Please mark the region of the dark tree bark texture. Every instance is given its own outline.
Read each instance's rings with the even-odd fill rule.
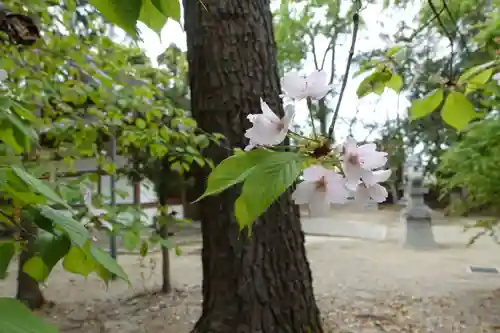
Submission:
[[[251,238],[238,237],[239,229],[234,217],[233,205],[240,189],[232,188],[215,197],[206,198],[200,202],[200,212],[203,236],[203,312],[193,332],[206,333],[313,333],[322,332],[318,309],[314,298],[311,273],[305,252],[304,237],[300,223],[298,209],[291,200],[289,192],[285,193],[267,212],[254,223]],[[209,132],[218,132],[224,134],[230,147],[242,147],[247,143],[243,133],[251,125],[246,118],[249,113],[261,113],[259,98],[263,98],[278,115],[283,116],[283,110],[279,96],[280,88],[276,54],[269,0],[185,0],[184,4],[189,63],[192,112],[200,127]],[[207,154],[216,164],[231,154],[231,150],[213,145],[206,150]]]

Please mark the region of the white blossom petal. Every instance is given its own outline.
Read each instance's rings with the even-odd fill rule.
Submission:
[[[261,106],[262,114],[271,121],[274,122],[279,122],[280,120],[278,116],[273,112],[265,101],[261,98],[260,101]]]
[[[328,93],[331,88],[331,86],[327,84],[328,76],[325,71],[313,71],[307,78],[307,95],[313,99],[320,99],[324,97]]]
[[[318,191],[314,192],[309,202],[310,216],[313,217],[323,217],[328,216],[331,207],[330,204],[329,199],[326,193],[324,192],[323,192]]]
[[[303,175],[304,181],[309,182],[314,182],[318,181],[323,177],[324,177],[326,173],[328,170],[325,168],[319,165],[312,165],[304,170]]]
[[[358,166],[352,164],[348,162],[344,162],[343,165],[343,171],[345,176],[346,182],[346,186],[347,188],[355,191],[360,181],[362,174],[362,169]]]
[[[359,205],[363,206],[367,204],[369,202],[371,195],[370,197],[370,192],[368,188],[365,186],[361,184],[357,187],[357,189],[355,193],[355,202]]]
[[[305,78],[300,75],[296,72],[289,72],[284,75],[281,81],[282,88],[286,95],[291,98],[300,100],[306,97],[307,82]]]
[[[102,226],[110,231],[114,230],[113,229],[113,228],[112,224],[104,220],[101,220],[100,222]]]
[[[379,203],[383,202],[387,199],[388,195],[388,192],[386,188],[378,184],[373,185],[367,188],[370,196],[373,200]]]
[[[362,169],[361,174],[361,179],[366,186],[371,186],[377,184],[377,179],[373,171],[369,170]]]
[[[340,175],[336,173],[327,175],[327,182],[328,186],[327,190],[327,194],[329,202],[338,204],[342,204],[346,202],[351,192],[346,188],[346,183],[344,178]]]
[[[377,183],[381,183],[387,181],[390,177],[392,173],[391,169],[387,169],[385,170],[381,170],[373,171],[372,174],[375,179],[376,184]]]
[[[314,182],[310,182],[304,181],[297,185],[295,190],[292,194],[292,198],[295,203],[299,205],[304,204],[308,204],[310,201],[316,189],[316,186]]]
[[[500,83],[500,72],[497,73],[492,76],[492,79],[498,81],[499,85]]]
[[[362,160],[363,168],[370,170],[373,170],[384,166],[387,162],[387,153],[383,152],[373,151],[371,152],[363,155],[359,158]]]

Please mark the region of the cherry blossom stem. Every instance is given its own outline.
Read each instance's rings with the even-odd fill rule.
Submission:
[[[310,117],[310,118],[313,134],[315,139],[319,139],[318,138],[316,130],[314,123],[314,118],[312,112],[312,100],[309,96],[307,99],[307,102],[308,110]]]
[[[347,83],[349,77],[350,69],[354,53],[357,36],[359,28],[359,22],[360,20],[359,15],[359,11],[361,7],[361,4],[359,0],[356,0],[356,5],[357,7],[353,15],[353,27],[351,45],[348,56],[345,73],[344,74],[340,92],[337,104],[334,112],[333,117],[328,130],[328,137],[329,141],[333,141],[333,134],[336,121],[338,117],[343,96],[344,95]]]
[[[293,135],[300,138],[310,141],[318,143],[320,142],[319,140],[307,137],[299,134],[295,132],[289,130],[289,134]]]

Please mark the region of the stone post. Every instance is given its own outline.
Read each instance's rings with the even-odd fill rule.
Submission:
[[[421,172],[412,171],[408,178],[407,197],[407,204],[402,213],[402,218],[405,223],[406,231],[404,247],[421,250],[429,249],[433,249],[437,247],[437,243],[435,241],[432,228],[431,210],[424,202],[424,195],[429,190],[423,187],[423,176]]]

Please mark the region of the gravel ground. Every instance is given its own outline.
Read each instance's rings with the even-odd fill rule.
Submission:
[[[307,246],[309,258],[313,272],[318,303],[322,312],[326,332],[348,333],[407,332],[466,333],[497,332],[500,328],[500,274],[468,273],[468,265],[499,267],[498,247],[488,242],[482,242],[468,250],[460,243],[443,244],[440,249],[420,252],[404,249],[395,242],[388,241],[383,243],[315,237],[309,237]],[[150,333],[154,332],[173,333],[188,333],[201,312],[201,261],[196,243],[184,246],[184,255],[177,257],[172,254],[171,265],[174,293],[166,296],[153,292],[159,289],[160,277],[159,267],[161,262],[158,254],[153,254],[144,261],[133,255],[123,255],[118,259],[132,280],[133,289],[129,289],[124,282],[112,282],[108,288],[96,278],[82,279],[58,269],[51,277],[45,290],[46,297],[56,302],[52,307],[42,310],[41,314],[59,326],[62,332],[77,333]],[[15,274],[0,284],[0,296],[11,295],[15,289]]]

